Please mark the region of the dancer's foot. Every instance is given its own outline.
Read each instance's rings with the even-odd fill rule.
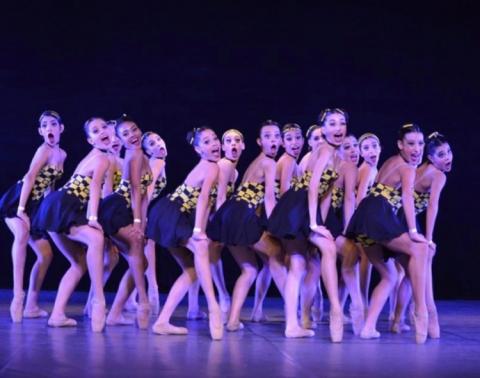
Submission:
[[[250,320],[253,322],[266,322],[269,320],[263,311],[264,310],[262,310],[253,312],[252,313]]]
[[[223,336],[224,328],[222,318],[222,314],[220,309],[218,306],[218,310],[214,310],[209,312],[209,327],[211,338],[214,340],[221,340]]]
[[[91,303],[91,323],[92,331],[95,332],[102,332],[105,326],[106,316],[106,307],[105,302],[100,302],[94,299],[93,299]]]
[[[137,311],[138,303],[134,300],[128,299],[124,306],[124,310],[128,312],[135,312]]]
[[[160,311],[160,307],[159,296],[158,287],[156,288],[149,288],[148,295],[151,311],[152,314],[158,314]]]
[[[323,321],[324,314],[323,309],[322,307],[318,308],[319,307],[312,306],[311,309],[311,316],[313,320],[314,321],[318,323]]]
[[[411,329],[412,328],[403,321],[394,321],[391,326],[390,329],[392,333],[400,334],[403,332],[410,331]]]
[[[26,308],[23,312],[23,317],[26,318],[44,318],[49,316],[48,312],[38,307],[34,308]]]
[[[305,329],[299,326],[298,327],[288,328],[285,329],[285,337],[290,338],[299,338],[312,337],[316,334],[315,333],[314,331],[309,329]]]
[[[344,314],[341,312],[334,312],[330,311],[330,321],[329,326],[331,339],[333,343],[341,342],[343,338],[343,324],[344,324],[343,320]]]
[[[207,315],[205,312],[198,310],[193,311],[193,310],[187,312],[187,319],[190,320],[202,320],[207,319]]]
[[[304,316],[302,316],[301,321],[301,328],[306,329],[312,330],[317,328],[317,323],[311,320],[310,317]]]
[[[367,329],[364,327],[360,333],[360,338],[365,339],[371,339],[380,338],[381,334],[375,329]]]
[[[428,316],[428,336],[431,338],[440,338],[440,327],[438,319],[438,314],[436,310],[436,309],[432,311],[429,311]]]
[[[415,312],[413,316],[415,328],[415,336],[416,342],[417,344],[421,344],[425,343],[427,338],[429,321],[428,320],[428,313],[422,314],[416,313]]]
[[[152,330],[155,334],[166,335],[184,335],[188,334],[188,332],[187,328],[183,327],[178,327],[173,325],[169,323],[157,323],[157,322],[152,326]]]
[[[138,303],[137,309],[136,313],[137,325],[139,329],[146,329],[148,328],[150,313],[150,304],[148,303]]]
[[[47,324],[51,327],[73,327],[77,326],[77,323],[75,319],[69,318],[64,315],[60,316],[53,316],[52,314],[48,320]]]
[[[10,305],[10,315],[13,323],[18,323],[22,321],[23,309],[23,304],[25,296],[25,292],[23,292],[15,294]]]
[[[363,307],[353,307],[351,304],[349,309],[352,325],[352,327],[354,335],[358,336],[360,333],[364,325],[364,314],[365,312]]]
[[[133,319],[125,317],[122,313],[118,316],[113,316],[111,313],[107,316],[106,323],[109,326],[117,326],[132,325],[136,323]]]
[[[231,323],[227,323],[226,327],[227,331],[231,332],[235,332],[244,329],[244,325],[242,322],[238,321],[239,322]]]

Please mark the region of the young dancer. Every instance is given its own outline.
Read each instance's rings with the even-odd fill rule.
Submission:
[[[101,332],[105,324],[105,299],[103,289],[103,256],[104,240],[102,227],[98,222],[98,211],[101,194],[101,186],[110,163],[107,151],[111,142],[112,130],[102,118],[94,117],[85,122],[84,127],[88,142],[92,145],[92,149],[78,165],[69,181],[59,190],[48,195],[42,203],[35,217],[33,224],[39,229],[48,231],[50,236],[64,256],[70,261],[70,267],[64,275],[60,283],[52,312],[48,322],[49,326],[56,327],[73,326],[77,324],[75,320],[67,317],[65,313],[67,302],[78,283],[88,268],[93,290],[91,323],[93,332]]]
[[[265,218],[269,217],[275,205],[275,157],[280,146],[280,132],[278,123],[268,119],[261,126],[257,143],[262,150],[249,166],[244,175],[242,181],[235,194],[218,209],[209,225],[208,234],[212,240],[221,242],[227,246],[241,269],[241,273],[236,282],[233,294],[230,314],[226,328],[230,331],[234,331],[244,328],[240,320],[240,312],[249,290],[257,275],[258,267],[254,251],[265,254],[268,259],[268,265],[279,291],[283,294],[284,281],[286,277],[280,245],[276,240],[264,232],[266,222]],[[262,219],[257,213],[257,209],[264,203],[264,216]]]
[[[158,318],[152,328],[153,332],[159,334],[187,334],[187,329],[183,327],[176,327],[170,323],[171,316],[193,282],[197,279],[197,275],[207,300],[209,311],[209,325],[211,338],[218,341],[223,335],[223,325],[221,311],[215,296],[211,275],[209,259],[208,239],[205,233],[209,211],[209,198],[212,188],[217,181],[219,169],[217,163],[220,159],[220,143],[214,131],[207,127],[193,129],[187,136],[187,140],[193,147],[201,159],[187,176],[183,184],[176,189],[172,194],[162,198],[151,207],[148,214],[147,237],[153,240],[163,247],[167,248],[182,268],[183,272],[173,285]]]
[[[427,336],[428,315],[425,300],[427,259],[428,247],[425,237],[418,233],[415,222],[413,191],[415,176],[415,168],[422,158],[424,143],[423,134],[418,126],[414,124],[407,124],[400,129],[397,144],[400,152],[386,161],[379,171],[376,184],[372,188],[369,195],[363,199],[352,217],[347,232],[348,236],[364,244],[367,256],[381,275],[381,281],[373,291],[365,323],[360,335],[363,338],[376,338],[381,335],[375,328],[378,317],[389,294],[396,280],[396,271],[391,261],[385,261],[383,246],[408,258],[408,269],[412,282],[415,300],[416,343],[424,343]],[[396,213],[401,206],[405,211],[406,222],[402,222]]]
[[[6,224],[14,236],[12,247],[13,275],[13,288],[14,296],[10,306],[10,314],[13,322],[20,322],[22,317],[31,318],[45,317],[49,314],[38,306],[38,297],[46,273],[53,257],[52,249],[45,233],[34,230],[31,226],[31,221],[34,217],[43,198],[53,187],[56,180],[60,178],[63,172],[63,164],[67,154],[59,146],[60,136],[64,129],[63,123],[59,114],[51,109],[40,114],[38,131],[43,139],[43,143],[35,152],[26,175],[6,192],[0,199],[0,216],[5,219]],[[24,310],[24,300],[25,294],[23,288],[24,272],[26,257],[27,245],[31,246],[37,257],[31,271],[28,291]]]

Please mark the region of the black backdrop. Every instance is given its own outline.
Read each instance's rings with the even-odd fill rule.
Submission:
[[[110,118],[127,113],[136,119],[143,130],[155,130],[163,136],[169,149],[167,171],[170,190],[179,184],[197,159],[184,140],[187,129],[207,123],[220,133],[228,128],[238,128],[245,132],[247,147],[240,164],[241,172],[257,152],[255,137],[259,123],[269,117],[283,123],[295,121],[308,128],[323,107],[338,106],[347,109],[351,116],[349,130],[356,135],[371,130],[380,136],[384,148],[383,159],[394,153],[396,130],[405,122],[418,122],[427,132],[438,130],[449,136],[455,156],[454,166],[443,194],[435,237],[439,251],[434,265],[437,296],[443,298],[480,298],[480,282],[477,274],[480,258],[475,236],[479,207],[476,199],[479,188],[476,163],[479,133],[475,91],[478,86],[478,35],[473,3],[460,1],[450,5],[391,5],[351,2],[311,7],[282,2],[270,6],[257,4],[239,6],[224,2],[195,5],[179,2],[172,6],[155,2],[122,7],[115,3],[86,7],[82,1],[64,2],[43,1],[36,4],[2,6],[0,29],[1,164],[0,188],[2,192],[25,173],[34,150],[41,143],[36,131],[38,115],[45,109],[53,108],[62,114],[66,127],[61,144],[68,154],[64,179],[69,177],[78,161],[89,150],[81,129],[84,120],[95,114]],[[0,227],[0,287],[11,287],[10,233],[3,223]],[[166,291],[179,271],[167,253],[159,253],[158,272],[161,289]],[[58,251],[44,287],[55,289],[66,263]],[[238,271],[229,255],[225,254],[227,280],[230,287]],[[87,288],[85,279],[80,288]]]

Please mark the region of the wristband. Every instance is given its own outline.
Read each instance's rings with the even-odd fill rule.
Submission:
[[[193,233],[200,233],[202,231],[200,227],[194,227],[193,229]]]
[[[25,207],[23,206],[18,206],[17,211],[18,212],[24,212],[25,211]]]
[[[417,228],[413,228],[409,229],[409,232],[412,233],[418,233]]]
[[[138,224],[142,223],[141,222],[141,219],[137,218],[136,217],[133,221],[133,223]]]
[[[96,216],[91,215],[90,217],[89,215],[87,219],[90,221],[97,221],[98,219],[98,217]]]

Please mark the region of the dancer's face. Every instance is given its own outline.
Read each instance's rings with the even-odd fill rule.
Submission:
[[[144,142],[144,146],[147,153],[150,156],[163,159],[168,155],[166,145],[163,139],[159,135],[155,133],[150,133],[146,138]]]
[[[353,135],[345,137],[345,138],[341,146],[340,151],[341,156],[342,160],[348,161],[353,163],[357,165],[359,161],[359,145],[357,140]]]
[[[257,144],[262,148],[262,152],[267,155],[273,157],[277,155],[279,148],[281,144],[281,135],[279,127],[275,125],[268,125],[262,127],[260,132],[260,136],[257,140]]]
[[[308,144],[313,151],[315,149],[326,141],[322,138],[322,133],[321,128],[316,128],[310,135],[308,140]]]
[[[241,135],[234,131],[229,131],[231,132],[226,133],[223,138],[222,149],[225,153],[225,157],[231,160],[235,161],[239,159],[243,150],[245,149],[245,145],[243,139]]]
[[[403,158],[410,164],[416,166],[421,162],[423,154],[424,146],[425,146],[423,133],[414,131],[406,134],[403,139],[398,141],[398,147]]]
[[[331,144],[337,146],[341,145],[345,137],[347,129],[347,125],[346,121],[345,116],[339,113],[331,113],[326,116],[322,128],[322,133],[325,139]]]
[[[122,142],[126,149],[136,149],[141,147],[141,139],[142,133],[139,127],[133,122],[129,121],[125,121],[120,124],[117,128],[117,134]]]
[[[207,160],[216,162],[220,160],[221,156],[220,147],[220,142],[215,132],[211,129],[207,129],[202,131],[198,139],[198,143],[195,147],[195,151],[199,154],[201,158]]]
[[[120,155],[120,153],[122,146],[121,140],[114,134],[114,130],[112,130],[113,136],[112,134],[111,142],[109,150],[113,155],[118,156]]]
[[[293,129],[284,133],[283,140],[283,147],[287,153],[297,159],[301,152],[303,147],[304,141],[301,130],[297,129]]]
[[[450,172],[452,168],[453,154],[450,147],[448,143],[443,143],[443,144],[435,148],[434,153],[428,156],[428,158],[435,167],[443,172]]]
[[[106,150],[110,148],[112,136],[114,135],[112,127],[111,129],[104,120],[100,118],[97,118],[90,121],[88,125],[88,142],[94,147]]]
[[[60,124],[57,118],[48,115],[42,117],[40,121],[40,125],[38,130],[40,135],[44,138],[44,142],[50,146],[54,146],[58,144],[60,140],[60,134],[63,132],[64,128],[63,124]]]
[[[378,142],[375,138],[367,138],[363,140],[360,146],[360,153],[365,162],[371,166],[376,167],[378,164],[379,158],[381,151],[381,147]]]

